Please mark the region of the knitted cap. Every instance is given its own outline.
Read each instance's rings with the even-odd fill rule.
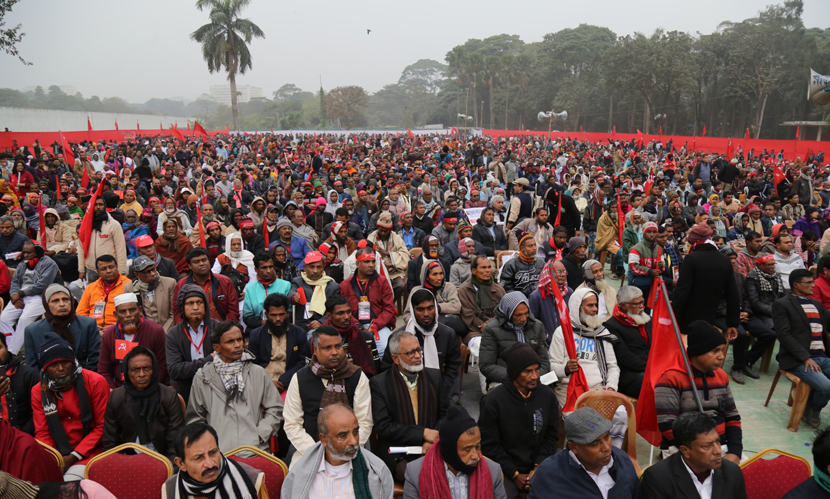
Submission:
[[[721,345],[726,345],[726,339],[714,326],[703,320],[697,320],[690,323],[686,328],[687,340],[688,340],[687,353],[689,357],[702,355]]]
[[[501,357],[507,362],[507,373],[509,382],[515,380],[521,373],[524,369],[532,365],[541,364],[538,354],[533,349],[530,345],[520,342],[516,342],[502,352]]]
[[[43,371],[51,364],[58,361],[76,361],[75,353],[67,341],[60,337],[57,333],[51,332],[47,332],[44,336],[44,341],[38,353],[38,363]]]

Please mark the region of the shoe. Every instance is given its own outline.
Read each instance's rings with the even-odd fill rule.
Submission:
[[[621,277],[615,274],[611,274],[609,277],[610,279],[615,280],[620,280],[621,278]]]
[[[753,372],[750,366],[746,365],[741,371],[743,374],[755,380],[760,379],[760,375]]]
[[[812,411],[811,407],[809,405],[805,407],[801,420],[801,423],[809,425],[810,415]]]
[[[745,384],[745,380],[743,372],[740,370],[732,370],[731,373],[732,380],[737,383],[743,385]]]
[[[807,421],[808,426],[814,429],[818,429],[820,427],[821,423],[820,415],[820,411],[815,410],[811,410],[810,416]]]

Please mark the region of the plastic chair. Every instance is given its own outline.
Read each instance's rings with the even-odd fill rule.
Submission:
[[[92,480],[99,483],[119,499],[160,499],[162,486],[172,474],[172,466],[168,458],[143,446],[133,443],[125,443],[93,457],[86,466],[84,478]],[[139,453],[133,455],[128,455],[121,452],[130,449]]]
[[[276,499],[280,499],[282,485],[284,480],[288,473],[288,467],[282,460],[258,448],[251,446],[240,446],[226,453],[225,456],[230,459],[246,464],[264,473],[264,483],[269,498]],[[254,454],[254,456],[245,458],[236,454],[247,452]]]
[[[810,463],[801,457],[775,449],[765,449],[740,465],[744,476],[747,495],[747,499],[780,499],[803,481],[812,475]],[[777,454],[777,457],[770,459],[762,459],[769,454]]]
[[[45,443],[37,439],[38,444],[39,444],[51,455],[55,458],[57,463],[60,470],[63,470],[64,466],[64,462],[63,457],[56,449]]]
[[[583,393],[577,400],[575,404],[575,410],[584,407],[590,407],[598,411],[602,416],[610,421],[620,406],[625,408],[628,418],[628,428],[622,444],[622,450],[626,452],[632,462],[638,475],[642,472],[637,460],[636,443],[636,417],[634,405],[629,397],[618,392],[593,390]]]
[[[778,382],[782,374],[792,382],[787,405],[792,407],[787,427],[788,431],[797,432],[809,396],[812,389],[809,385],[788,371],[778,370],[774,378],[767,398],[763,407],[767,407]]]

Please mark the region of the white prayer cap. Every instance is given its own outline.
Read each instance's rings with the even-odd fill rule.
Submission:
[[[114,298],[114,303],[116,307],[123,304],[130,303],[138,303],[138,299],[136,293],[123,293]]]

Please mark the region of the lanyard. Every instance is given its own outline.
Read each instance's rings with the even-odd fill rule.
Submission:
[[[360,280],[357,280],[357,284],[360,292],[361,292],[361,296],[368,296],[369,281],[367,279],[366,283],[365,288],[362,286]]]
[[[206,331],[203,331],[202,339],[201,340],[198,345],[193,341],[189,333],[190,328],[189,324],[186,324],[185,329],[185,333],[190,343],[196,348],[197,352],[202,352],[201,348],[203,344],[206,337]]]
[[[104,297],[103,301],[107,301],[109,293],[117,286],[118,282],[118,280],[117,280],[111,285],[106,285],[103,280],[104,279],[100,279],[101,283],[102,290],[104,294]]]

